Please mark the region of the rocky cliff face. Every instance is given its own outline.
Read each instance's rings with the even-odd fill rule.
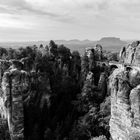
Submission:
[[[114,70],[113,74],[110,77],[109,86],[111,90],[111,111],[110,128],[110,132],[113,139],[114,140],[136,140],[140,139],[140,70],[139,68],[131,67],[122,67],[124,68]],[[131,55],[127,54],[127,58]]]
[[[110,132],[113,139],[114,140],[136,140],[140,139],[140,66],[140,51],[139,53],[140,46],[140,42],[136,41],[126,47],[123,47],[120,53],[120,60],[124,65],[124,67],[116,69],[112,74],[110,77],[109,82],[109,86],[111,93],[111,111],[110,128]]]
[[[91,48],[86,48],[86,54],[89,58],[94,57],[94,62],[95,60],[98,61],[102,60],[102,46],[99,44],[98,43],[95,47]]]
[[[129,64],[137,65],[140,66],[140,41],[136,41],[130,44],[126,47],[123,47],[120,53],[120,58],[121,62]]]
[[[39,126],[42,122],[40,118],[44,119],[45,116],[47,120],[46,115],[48,113],[48,109],[50,105],[50,98],[51,90],[49,78],[47,73],[39,71],[35,72],[29,72],[29,73],[22,70],[21,69],[21,68],[18,64],[23,64],[19,61],[15,61],[11,62],[2,60],[0,62],[0,81],[2,81],[2,83],[0,83],[0,139],[5,140],[3,139],[9,140],[11,136],[11,139],[17,139],[14,137],[19,137],[23,140],[23,130],[25,127],[24,138],[27,139],[39,139],[42,137],[38,137],[41,130],[38,130]],[[10,63],[15,63],[13,64],[10,67]],[[20,67],[20,69],[17,69],[17,67]],[[45,108],[46,112],[43,112]],[[46,125],[46,121],[44,124]]]

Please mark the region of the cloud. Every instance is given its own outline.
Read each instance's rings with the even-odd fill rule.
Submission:
[[[94,15],[99,14],[107,13],[108,11],[111,12],[109,15],[113,16],[113,14],[118,14],[119,16],[124,15],[128,15],[128,13],[132,15],[138,14],[139,10],[140,2],[139,0],[132,0],[134,1],[126,0],[1,0],[0,5],[0,13],[4,12],[17,14],[30,14],[46,16],[59,19],[59,18],[62,19],[62,18],[67,19],[70,17],[70,19],[75,18],[73,17],[77,18],[82,15],[85,16],[89,14],[89,13],[94,16]]]
[[[41,9],[34,8],[31,4],[24,0],[2,0],[2,2],[0,4],[0,13],[2,13],[2,11],[6,13],[22,14],[25,13],[26,15],[26,11],[28,14],[45,15],[52,17],[58,17],[59,15],[49,12],[44,11]]]
[[[128,16],[128,14],[131,16],[139,16],[139,11],[140,1],[138,0],[128,1],[130,0],[2,0],[0,4],[0,13],[19,14],[24,15],[31,14],[29,15],[40,16],[45,16],[54,20],[56,20],[64,22],[69,22],[77,20],[86,18],[92,16],[94,20],[98,15],[104,15],[105,17],[109,17],[114,18],[114,16],[119,17],[124,16]]]
[[[28,21],[26,21],[27,17],[26,20],[24,17],[20,17],[16,15],[12,15],[3,13],[1,14],[0,15],[0,20],[1,18],[0,23],[0,27],[7,28],[15,28],[19,29],[17,28],[26,29],[32,29],[34,27],[35,23],[32,23]]]
[[[132,1],[128,0],[1,0],[0,5],[0,26],[8,29],[8,27],[13,28],[23,29],[31,30],[31,34],[37,32],[38,36],[42,36],[43,35],[49,37],[49,36],[59,38],[72,37],[84,37],[88,36],[90,38],[95,37],[100,35],[119,34],[119,32],[123,34],[128,33],[136,32],[136,36],[139,32],[138,30],[140,22],[140,0],[134,0]],[[36,37],[37,39],[37,34]]]

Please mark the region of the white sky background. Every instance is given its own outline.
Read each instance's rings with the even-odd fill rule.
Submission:
[[[109,36],[119,37],[122,39],[139,39],[140,35],[140,0],[0,0],[0,41],[27,41],[36,40],[65,39],[69,40],[70,39],[81,39],[81,40],[85,39],[96,40],[102,38],[100,37]]]

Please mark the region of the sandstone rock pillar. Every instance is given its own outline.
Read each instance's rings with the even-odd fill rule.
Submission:
[[[2,82],[3,98],[6,109],[6,116],[8,121],[8,125],[11,138],[11,140],[24,140],[24,125],[23,100],[23,95],[28,91],[29,83],[27,74],[25,71],[21,70],[21,63],[17,61],[13,61],[12,63],[13,63],[12,67],[6,72],[5,72],[3,77]]]
[[[139,140],[140,138],[140,70],[133,67],[130,68],[132,69],[127,69],[123,68],[114,70],[113,74],[110,77],[109,85],[111,92],[111,111],[110,128],[110,132],[113,139],[114,140]]]

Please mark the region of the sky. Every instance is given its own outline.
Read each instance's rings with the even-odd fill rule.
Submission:
[[[0,0],[0,41],[31,41],[48,40],[52,39],[55,40],[66,39],[64,40],[77,39],[83,40],[85,39],[94,40],[98,40],[103,37],[119,37],[122,39],[139,39],[140,35],[140,0]]]

